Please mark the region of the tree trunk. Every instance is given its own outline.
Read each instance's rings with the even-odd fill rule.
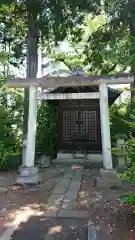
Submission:
[[[37,74],[38,60],[38,52],[37,54],[38,48],[38,40],[37,23],[37,17],[36,13],[35,15],[29,12],[28,15],[28,31],[27,48],[27,78],[36,78]],[[25,139],[27,135],[28,121],[29,101],[29,89],[27,88],[25,88],[24,99],[24,137]]]

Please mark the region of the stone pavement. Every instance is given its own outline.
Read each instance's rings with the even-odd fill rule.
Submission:
[[[53,190],[51,195],[49,199],[48,200],[48,209],[44,214],[45,217],[60,217],[80,218],[87,218],[88,216],[88,212],[86,211],[82,211],[77,208],[77,199],[80,188],[83,172],[83,167],[81,166],[79,166],[75,168],[68,168],[65,174],[64,175],[57,184]]]
[[[16,177],[16,172],[6,173],[1,173],[0,184],[0,240],[8,240],[12,234],[18,230],[23,222],[29,222],[33,217],[41,215],[49,221],[53,219],[57,224],[58,220],[63,222],[64,226],[70,228],[72,233],[72,226],[76,221],[77,225],[81,221],[87,224],[88,211],[79,208],[77,204],[78,194],[80,187],[84,170],[82,166],[66,165],[52,165],[49,169],[44,169],[41,173],[43,180],[41,184],[34,186],[20,186],[14,185]],[[65,225],[69,222],[68,226]],[[72,224],[69,223],[72,222]]]

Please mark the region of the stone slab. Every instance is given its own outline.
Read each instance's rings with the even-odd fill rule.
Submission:
[[[77,178],[77,176],[80,177],[82,176],[83,172],[83,170],[79,171],[76,171],[75,175],[74,173],[74,178],[76,176]]]
[[[69,210],[67,209],[72,210],[76,208],[76,199],[75,199],[68,201],[64,199],[63,203],[60,209],[65,209]]]
[[[73,177],[73,179],[77,179],[78,177],[78,179],[82,178],[82,173],[77,173],[79,174],[75,174]]]
[[[78,174],[82,174],[83,172],[83,168],[79,168],[77,169],[76,170],[75,175]]]
[[[81,178],[72,178],[73,183],[74,182],[78,182],[80,184],[82,180],[82,176]]]
[[[67,188],[69,186],[70,182],[70,180],[69,182],[67,178],[67,182],[63,182],[65,181],[62,182],[62,181],[58,183],[57,186],[58,188],[62,187],[63,188]]]
[[[65,197],[69,197],[67,198],[71,199],[74,197],[77,197],[78,192],[77,188],[76,190],[67,190],[66,194],[65,192]]]
[[[80,219],[78,218],[82,219],[86,219],[90,216],[89,215],[88,211],[84,211],[70,210],[66,210],[60,209],[60,211],[58,213],[57,217],[68,218],[76,218]]]
[[[69,186],[77,186],[78,185],[79,186],[80,185],[80,181],[76,181],[72,180]]]
[[[67,210],[71,210],[69,211],[76,209],[77,208],[76,203],[77,202],[72,202],[74,203],[64,204],[62,205],[60,209]]]
[[[69,187],[68,190],[68,191],[72,191],[77,193],[80,189],[80,185],[74,185],[73,187],[73,185]]]
[[[70,185],[78,185],[76,184],[80,185],[80,180],[76,180],[72,179],[70,183]]]
[[[83,170],[83,168],[79,167],[81,168],[77,168],[75,174],[82,174]]]
[[[71,179],[73,177],[73,173],[71,174],[65,174],[63,177],[64,179],[67,178]]]
[[[82,177],[83,173],[77,173],[79,174],[75,174],[72,179],[77,180],[79,181]]]
[[[50,179],[46,181],[45,188],[46,190],[51,191],[53,188],[54,190],[55,185],[56,187],[57,182],[58,181],[54,179]]]
[[[67,196],[65,195],[63,200],[63,204],[65,202],[69,202],[74,200],[75,201],[76,201],[77,195],[69,195]]]
[[[56,186],[57,188],[61,188],[64,189],[68,188],[69,184],[70,183],[66,184],[65,183],[61,184],[63,183],[59,184],[59,182]]]
[[[76,171],[74,169],[70,168],[65,172],[65,175],[68,175],[69,173],[69,175],[74,173]]]
[[[51,212],[51,211],[55,212],[56,211],[57,212],[60,208],[61,205],[59,204],[47,204],[46,206],[48,211]]]
[[[53,191],[52,194],[58,194],[56,195],[63,194],[64,195],[67,189],[67,186],[59,187],[56,186]]]
[[[77,176],[82,175],[83,171],[82,169],[76,169],[75,174],[74,172],[74,176],[76,176],[79,175]]]
[[[44,216],[45,217],[47,217],[54,218],[52,217],[56,218],[57,216],[58,211],[45,211]]]
[[[59,185],[68,184],[72,181],[69,179],[62,179],[64,178],[60,179],[60,181],[58,183]]]
[[[68,190],[72,191],[77,189],[80,188],[80,183],[76,184],[71,183],[68,188]]]
[[[73,158],[73,154],[71,153],[66,153],[58,152],[57,154],[57,158],[52,161],[55,163],[69,163],[69,162],[74,164],[78,164],[95,163],[93,164],[98,163],[102,163],[103,161],[103,155],[101,154],[87,154],[87,158],[83,159],[75,159]]]
[[[77,168],[76,167],[76,172],[80,172],[83,171],[84,167],[80,166]]]
[[[49,199],[48,200],[48,204],[61,204],[63,200],[64,196],[62,195],[51,195]]]
[[[68,190],[73,190],[80,189],[80,184],[71,184],[70,186],[69,184]]]

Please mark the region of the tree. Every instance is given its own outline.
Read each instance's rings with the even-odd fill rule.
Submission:
[[[0,127],[1,125],[0,132],[0,168],[4,169],[8,167],[7,166],[8,162],[7,163],[8,156],[10,156],[13,154],[20,153],[20,142],[19,137],[21,133],[22,127],[22,123],[23,103],[23,94],[21,91],[17,90],[8,90],[3,87],[3,83],[5,82],[6,78],[5,74],[2,72],[0,75]],[[8,59],[9,60],[4,53],[3,51],[0,55],[0,66],[3,66],[7,60]]]
[[[97,16],[92,18],[88,15],[85,16],[83,24],[76,28],[76,32],[80,32],[81,40],[75,38],[75,34],[71,36],[71,34],[67,36],[68,44],[69,42],[68,50],[61,51],[53,50],[50,55],[54,61],[58,62],[62,62],[70,71],[73,67],[78,66],[82,67],[87,73],[92,74],[98,75],[103,74],[117,73],[127,70],[130,65],[129,52],[130,43],[129,39],[129,35],[126,27],[123,26],[117,29],[115,23],[113,27],[109,25],[107,16],[105,13],[101,13],[101,14]]]
[[[68,32],[72,32],[75,26],[81,22],[83,18],[83,13],[86,9],[92,13],[98,14],[100,7],[100,2],[101,1],[97,0],[94,4],[84,0],[83,5],[81,0],[77,2],[68,0],[62,1],[61,0],[57,2],[53,1],[36,0],[34,1],[30,0],[26,1],[20,1],[15,0],[11,1],[7,1],[10,5],[12,20],[15,24],[15,19],[22,27],[24,32],[26,28],[28,34],[27,43],[27,77],[36,77],[37,69],[37,48],[39,41],[39,35],[43,41],[53,41],[57,42],[64,39]],[[26,135],[27,131],[28,109],[28,89],[25,90],[24,115],[24,132]],[[26,38],[23,38],[23,42],[19,48],[21,50],[21,46],[24,46],[26,42]],[[2,10],[7,11],[7,4],[5,7],[3,4]],[[20,57],[22,51],[19,52],[18,50]]]
[[[64,0],[64,1],[59,0],[58,2],[52,1],[37,0],[21,1],[14,0],[10,2],[10,7],[12,6],[11,14],[12,18],[11,22],[15,23],[15,19],[19,25],[21,24],[22,28],[21,35],[24,30],[23,40],[21,44],[24,50],[26,46],[27,34],[28,32],[29,39],[27,43],[27,50],[28,62],[32,64],[28,69],[27,76],[35,76],[37,71],[37,48],[39,41],[39,37],[45,43],[49,42],[49,46],[54,42],[62,41],[68,34],[74,43],[76,38],[78,43],[81,39],[82,33],[81,23],[88,12],[91,19],[94,15],[98,15],[102,11],[106,18],[105,24],[98,24],[99,26],[88,35],[82,52],[83,58],[81,62],[85,67],[89,62],[87,71],[90,73],[101,74],[108,74],[114,72],[118,72],[127,69],[132,59],[128,57],[129,45],[129,40],[130,38],[128,29],[129,23],[129,17],[130,19],[130,26],[132,26],[131,19],[133,22],[133,13],[128,16],[127,11],[131,5],[124,0],[118,1],[104,1],[101,5],[99,0],[92,2],[79,0],[79,1]],[[25,90],[25,97],[25,134],[27,131],[28,101],[28,90]],[[78,56],[77,58],[77,60],[79,65]],[[62,62],[63,58],[61,58]]]
[[[104,9],[109,19],[110,18],[111,20],[109,26],[110,29],[114,26],[115,29],[116,27],[121,31],[122,28],[126,30],[123,33],[128,36],[128,40],[130,44],[128,46],[128,52],[127,54],[131,68],[131,70],[134,74],[135,68],[135,56],[134,58],[135,50],[135,5],[134,0],[128,0],[130,1],[122,0],[118,1],[118,0],[113,1],[111,0],[107,1],[107,0],[104,3]]]
[[[134,64],[135,59],[134,54],[134,46],[135,46],[134,42],[135,36],[133,38],[134,28],[134,7],[133,3],[124,0],[118,1],[108,1],[104,1],[102,8],[102,15],[92,19],[89,15],[85,17],[88,20],[84,22],[84,26],[88,33],[85,39],[85,44],[83,44],[80,52],[82,57],[83,62],[83,66],[89,65],[88,73],[93,74],[104,74],[117,73],[127,71],[132,67],[134,70]],[[71,43],[78,44],[74,37]],[[93,27],[93,21],[95,21],[95,27]],[[82,40],[84,42],[84,35]],[[67,60],[66,53],[65,55]],[[61,61],[62,59],[60,55]]]
[[[0,8],[0,47],[1,51],[2,51],[9,54],[9,64],[14,66],[16,67],[20,67],[20,64],[22,64],[25,56],[26,56],[26,51],[22,54],[23,51],[26,50],[26,28],[25,23],[23,19],[23,16],[18,17],[17,12],[17,10],[15,4],[4,5],[3,3]],[[19,10],[19,5],[18,7],[18,12]]]

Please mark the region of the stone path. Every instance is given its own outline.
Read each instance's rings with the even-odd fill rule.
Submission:
[[[88,212],[86,211],[79,211],[77,208],[77,202],[76,202],[79,190],[80,190],[80,184],[82,179],[83,171],[83,167],[79,167],[77,168],[68,168],[65,174],[64,175],[57,184],[52,192],[52,193],[49,199],[48,200],[48,211],[46,211],[44,215],[47,217],[61,217],[82,218],[87,218],[88,216]]]
[[[30,238],[34,238],[35,235],[32,229],[34,228],[37,233],[39,226],[43,227],[44,236],[46,237],[50,228],[60,225],[62,229],[60,234],[62,239],[69,239],[72,235],[72,239],[76,239],[77,235],[79,236],[77,239],[82,239],[84,240],[87,235],[88,209],[83,209],[78,206],[78,202],[79,192],[81,188],[82,183],[82,179],[84,172],[84,167],[76,165],[69,165],[53,165],[49,168],[41,171],[41,175],[43,180],[41,184],[34,186],[18,186],[14,185],[16,177],[16,173],[3,173],[2,178],[0,182],[0,240],[9,240],[13,235],[13,240],[16,239],[16,233],[18,240],[23,239],[29,239],[30,234],[32,234]],[[45,225],[43,226],[40,221],[43,221]],[[59,233],[58,232],[57,236],[59,240]],[[27,226],[29,226],[28,233],[27,230]],[[23,227],[23,231],[19,230]],[[41,239],[39,234],[39,239]]]

